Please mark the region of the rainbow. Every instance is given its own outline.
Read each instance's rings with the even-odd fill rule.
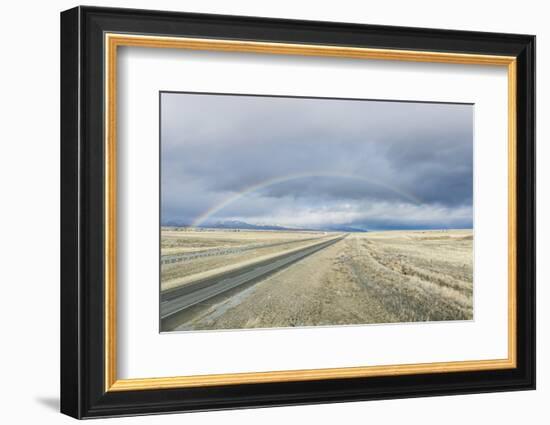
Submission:
[[[391,191],[399,195],[410,202],[417,204],[421,204],[422,200],[415,196],[414,194],[408,193],[395,186],[389,185],[383,182],[373,180],[363,176],[338,173],[316,172],[302,173],[292,174],[281,177],[272,178],[247,187],[235,194],[230,196],[218,204],[212,207],[199,216],[192,224],[192,227],[198,227],[214,215],[231,204],[247,195],[270,186],[286,182],[297,179],[316,177],[330,177],[351,179],[363,181],[372,185],[375,185]]]

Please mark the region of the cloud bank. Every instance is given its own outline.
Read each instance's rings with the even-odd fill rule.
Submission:
[[[230,220],[244,221],[253,224],[273,224],[292,227],[318,228],[343,225],[365,229],[472,228],[473,174],[473,105],[400,102],[171,93],[162,93],[161,99],[161,223],[204,224]]]

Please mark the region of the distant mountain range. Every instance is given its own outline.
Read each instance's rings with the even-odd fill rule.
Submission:
[[[348,232],[368,232],[368,230],[353,227],[344,225],[334,225],[332,226],[327,226],[326,228],[318,229],[321,230],[327,231]]]
[[[347,232],[367,232],[367,230],[360,229],[344,225],[334,225],[317,228],[293,228],[276,225],[257,225],[235,220],[228,220],[222,221],[213,224],[201,225],[197,227],[227,229],[258,230],[285,231],[324,231]],[[170,221],[163,224],[165,226],[185,227],[189,227],[189,224],[176,221]]]
[[[240,221],[232,220],[228,220],[212,224],[201,226],[202,227],[228,229],[259,230],[277,230],[281,231],[300,230],[305,230],[303,229],[296,229],[275,225],[256,225]]]

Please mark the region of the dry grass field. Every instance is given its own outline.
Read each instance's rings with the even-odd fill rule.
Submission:
[[[236,247],[254,243],[269,243],[274,242],[297,241],[311,238],[324,236],[326,232],[260,231],[238,230],[229,229],[225,230],[188,230],[181,228],[176,228],[164,227],[161,231],[161,255],[189,252],[211,248],[230,247]]]
[[[471,229],[446,231],[399,231],[352,233],[346,238],[308,257],[225,299],[217,299],[180,326],[178,330],[201,329],[231,329],[408,322],[452,320],[468,320],[473,318],[473,288],[472,284],[473,236]],[[262,258],[266,254],[306,245],[311,237],[326,237],[323,233],[293,232],[193,232],[178,239],[169,231],[165,241],[163,232],[163,247],[168,249],[177,239],[182,249],[197,249],[201,246],[217,247],[221,244],[234,245],[278,240],[290,242],[285,245],[259,249],[253,254]],[[179,263],[162,271],[163,277],[184,276],[190,279],[210,267],[222,267],[234,261],[254,261],[249,251],[239,255],[207,258],[196,265],[191,264],[196,260],[185,263]],[[188,236],[190,243],[182,243]]]
[[[161,265],[161,289],[177,287],[204,275],[224,271],[251,262],[271,256],[280,254],[284,251],[306,246],[312,242],[328,236],[325,232],[314,232],[225,230],[179,230],[172,228],[163,228],[161,232],[161,256],[204,252],[210,250],[231,249],[231,252],[223,251],[219,254],[195,258],[191,261],[179,262]]]

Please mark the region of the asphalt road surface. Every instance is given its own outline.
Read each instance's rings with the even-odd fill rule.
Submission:
[[[273,247],[283,245],[287,245],[299,242],[304,242],[320,238],[318,237],[302,239],[289,241],[270,243],[260,243],[250,244],[242,246],[229,248],[216,248],[186,253],[162,255],[161,260],[161,264],[170,264],[179,262],[190,261],[197,258],[233,254],[255,249]]]
[[[200,308],[200,304],[213,298],[237,289],[243,289],[300,260],[340,241],[348,235],[343,235],[299,250],[234,270],[223,275],[205,279],[185,285],[181,287],[162,292],[160,297],[161,301],[160,311],[161,331],[169,331],[183,323],[192,313]]]

